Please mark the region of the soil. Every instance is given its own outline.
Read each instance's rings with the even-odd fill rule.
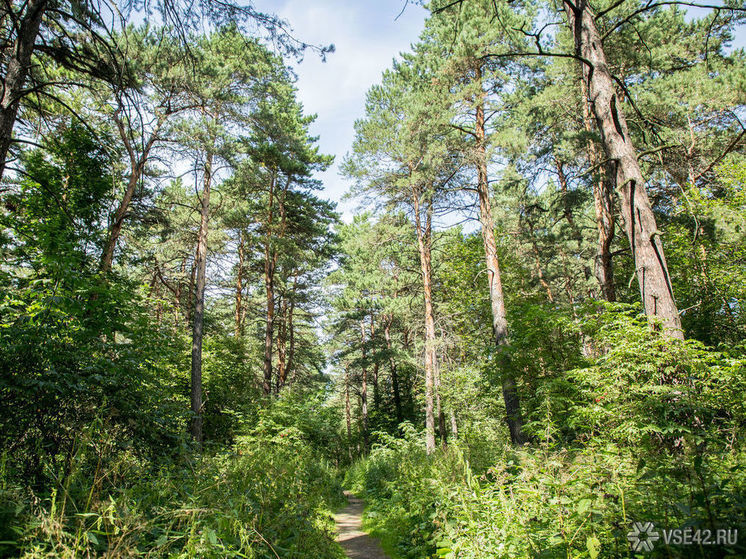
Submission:
[[[351,559],[389,559],[382,549],[378,541],[366,533],[362,531],[362,515],[364,507],[364,501],[353,496],[350,492],[345,492],[349,505],[335,516],[338,534],[337,539],[345,552],[347,557]]]

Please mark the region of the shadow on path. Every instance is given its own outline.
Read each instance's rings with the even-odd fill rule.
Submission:
[[[380,546],[379,542],[363,531],[361,527],[364,504],[362,500],[355,497],[349,492],[344,491],[349,503],[347,507],[334,516],[337,527],[337,540],[342,547],[347,557],[351,559],[389,559]]]

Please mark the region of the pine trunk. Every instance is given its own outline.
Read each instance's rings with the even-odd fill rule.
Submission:
[[[612,174],[608,168],[610,164],[603,164],[595,141],[590,137],[593,130],[593,123],[588,96],[587,85],[585,81],[581,76],[580,84],[582,95],[582,102],[584,127],[589,136],[587,147],[589,162],[592,168],[598,168],[597,175],[593,179],[593,187],[594,205],[598,234],[598,245],[595,263],[595,274],[598,281],[603,298],[610,302],[616,301],[616,296],[613,275],[613,266],[611,248],[615,230],[615,223],[616,219],[614,214]]]
[[[263,391],[266,396],[270,396],[272,389],[272,362],[274,319],[274,258],[272,246],[272,230],[274,211],[274,190],[277,178],[275,172],[271,176],[269,193],[264,252],[264,277],[266,301],[266,315],[265,340],[263,370],[264,374],[263,385]]]
[[[661,241],[652,207],[646,191],[635,148],[629,135],[620,100],[617,96],[614,81],[609,71],[601,38],[595,23],[593,12],[587,0],[578,0],[577,4],[565,3],[570,28],[575,37],[576,53],[591,65],[584,65],[583,71],[588,87],[590,104],[597,123],[605,153],[615,166],[616,189],[619,194],[625,230],[631,247],[644,308],[650,320],[654,318],[661,320],[666,336],[683,339],[680,317],[675,301]]]
[[[208,231],[210,194],[212,175],[212,153],[208,153],[204,171],[204,185],[201,200],[201,217],[197,250],[195,301],[193,319],[193,329],[191,375],[191,408],[193,415],[191,434],[194,440],[201,444],[203,439],[202,424],[203,405],[202,396],[202,352],[206,274],[207,240]]]
[[[477,155],[478,189],[481,229],[485,254],[493,323],[493,335],[498,354],[498,362],[502,375],[502,388],[510,437],[513,444],[521,444],[526,441],[523,431],[523,420],[520,408],[520,401],[514,376],[511,371],[510,358],[506,347],[509,345],[508,328],[494,229],[488,181],[486,155],[484,103],[481,99],[476,108],[476,126],[475,130]],[[481,80],[481,71],[476,77]]]
[[[400,390],[398,373],[396,363],[392,354],[392,346],[390,330],[393,319],[393,315],[390,315],[385,322],[384,330],[384,334],[387,350],[389,353],[389,361],[391,376],[394,401],[397,420],[397,425],[400,425],[404,421],[403,417]]]
[[[345,367],[345,375],[344,379],[345,393],[345,415],[347,432],[348,448],[348,453],[351,462],[353,457],[352,450],[352,440],[351,417],[350,392],[349,389],[349,371],[347,367]]]
[[[245,244],[243,231],[239,231],[238,258],[235,293],[234,331],[236,340],[241,339],[243,332],[243,326],[242,313],[243,303],[242,299],[243,293],[243,273],[245,257]]]
[[[110,272],[112,268],[114,255],[116,248],[130,204],[144,171],[146,164],[164,121],[163,116],[159,119],[150,137],[145,144],[139,158],[120,118],[116,117],[114,119],[120,134],[121,139],[128,153],[130,161],[130,175],[124,195],[117,208],[107,238],[106,244],[102,255],[100,269],[104,272]]]
[[[361,403],[362,427],[364,450],[367,451],[369,447],[368,420],[367,391],[367,366],[365,361],[367,357],[365,343],[366,345],[366,338],[365,323],[361,320],[360,324],[361,332],[362,371]]]
[[[380,406],[379,379],[379,364],[377,358],[373,364],[373,372],[372,376],[373,386],[373,403],[374,411],[379,410]],[[371,341],[373,341],[375,336],[374,316],[371,313],[370,331]]]
[[[434,315],[432,301],[431,231],[432,204],[428,205],[425,232],[422,228],[420,209],[420,200],[421,192],[413,184],[412,191],[413,205],[421,267],[425,308],[424,316],[425,322],[425,407],[426,449],[429,454],[435,451],[434,392],[434,371],[436,364],[435,341],[436,343]]]
[[[276,393],[279,394],[280,389],[285,385],[287,373],[286,364],[287,350],[287,323],[288,307],[286,298],[282,297],[280,321],[278,325],[277,343],[278,347],[278,365],[276,387]]]

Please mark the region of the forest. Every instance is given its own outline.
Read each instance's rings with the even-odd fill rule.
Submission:
[[[249,3],[229,0],[5,0],[0,12],[0,557],[49,558],[101,557],[303,559],[429,559],[661,557],[746,558],[746,50],[736,44],[746,21],[745,0],[428,0],[425,4],[425,28],[369,88],[347,155],[337,161],[356,214],[345,218],[318,175],[336,164],[311,131],[316,118],[299,101],[295,63],[335,56],[335,46],[306,43],[288,22]],[[353,555],[339,538],[337,516],[351,494],[365,501],[361,528],[381,543],[382,555]]]

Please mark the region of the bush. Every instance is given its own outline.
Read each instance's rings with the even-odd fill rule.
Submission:
[[[633,521],[653,522],[658,528],[734,529],[746,533],[746,453],[741,442],[746,418],[742,396],[746,377],[744,362],[712,350],[695,341],[679,342],[664,338],[630,308],[617,305],[603,311],[591,310],[583,327],[585,341],[596,353],[583,368],[547,370],[531,403],[528,428],[535,445],[518,448],[493,443],[490,469],[483,470],[484,448],[480,437],[460,440],[428,457],[421,444],[422,436],[410,428],[404,440],[388,439],[349,471],[345,483],[369,501],[366,524],[386,538],[389,546],[402,558],[581,557],[628,556],[627,534]],[[659,542],[650,557],[734,557],[746,555],[746,541],[730,546],[674,546]],[[473,445],[478,448],[476,469],[470,462]]]
[[[328,509],[341,503],[341,487],[334,470],[291,431],[265,438],[243,437],[232,449],[181,464],[173,463],[156,468],[151,464],[141,463],[131,454],[118,454],[118,462],[110,461],[106,469],[89,470],[94,446],[105,444],[105,431],[96,431],[81,447],[74,460],[76,465],[55,491],[43,497],[5,482],[0,490],[0,513],[8,523],[2,538],[16,542],[12,545],[5,544],[4,553],[27,558],[54,557],[124,556],[225,558],[230,557],[273,558],[339,558],[342,552],[333,542],[333,526]]]

